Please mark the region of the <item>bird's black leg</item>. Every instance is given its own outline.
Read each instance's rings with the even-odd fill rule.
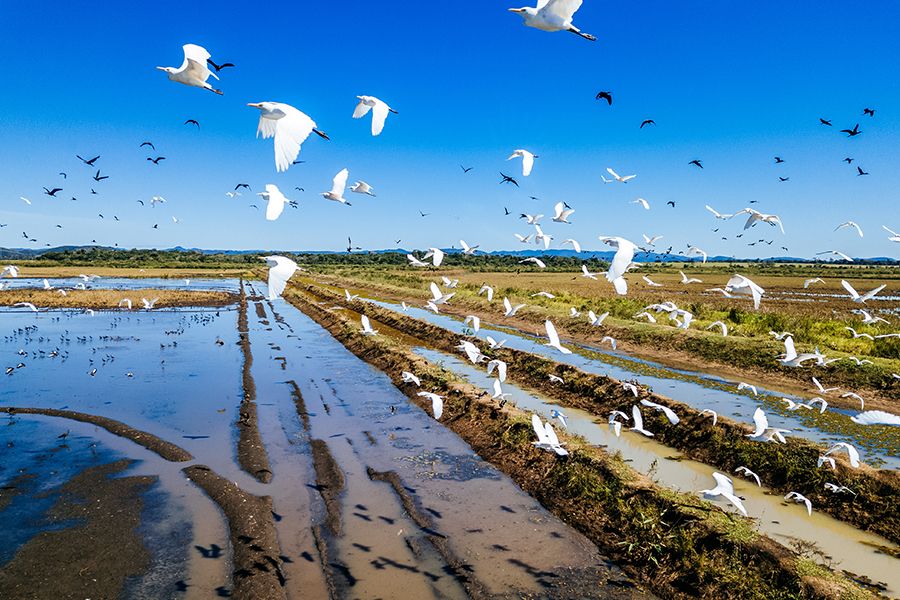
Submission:
[[[581,31],[574,27],[569,27],[568,31],[578,35],[590,41],[596,41],[596,37],[590,34]]]

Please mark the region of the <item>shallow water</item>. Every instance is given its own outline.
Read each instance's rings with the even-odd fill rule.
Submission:
[[[83,284],[87,289],[104,290],[165,289],[170,290],[174,289],[192,291],[217,291],[238,292],[240,283],[238,279],[230,278],[206,278],[190,279],[188,285],[183,278],[142,278],[100,277],[86,281],[78,277],[68,277],[64,278],[47,278],[50,285],[55,289],[75,289],[79,284]],[[21,289],[26,288],[43,289],[43,278],[36,278],[21,277],[0,279],[7,289]],[[88,270],[86,274],[91,275]]]
[[[805,507],[797,504],[786,504],[779,495],[774,496],[753,482],[731,473],[736,492],[743,500],[750,517],[756,520],[758,530],[790,546],[794,539],[810,542],[832,559],[833,566],[886,583],[889,594],[896,595],[900,590],[900,560],[874,550],[873,546],[898,547],[884,538],[863,532],[814,509],[811,516],[807,515]],[[521,409],[537,413],[545,420],[552,419],[551,410],[558,409],[566,415],[569,433],[582,437],[590,444],[604,447],[610,453],[618,452],[633,467],[666,487],[689,493],[715,486],[711,474],[716,470],[707,465],[686,459],[670,460],[677,452],[640,434],[628,431],[625,426],[619,438],[609,428],[606,420],[576,409],[562,408],[540,395],[525,391],[511,383],[503,383],[503,391],[513,394],[510,400]],[[431,362],[440,365],[485,390],[490,390],[493,382],[484,369],[477,369],[463,358],[420,347],[413,350]],[[563,428],[555,418],[552,423],[557,430]],[[720,506],[733,510],[728,502],[720,502]]]
[[[757,386],[758,396],[754,396],[748,391],[737,392],[737,382],[706,373],[668,368],[658,364],[633,358],[621,353],[584,345],[572,344],[563,339],[563,345],[573,350],[573,354],[565,355],[544,345],[545,340],[516,330],[496,328],[483,323],[477,335],[482,341],[488,335],[499,341],[505,339],[507,347],[541,355],[564,364],[569,364],[589,373],[609,376],[624,381],[638,380],[641,385],[665,396],[701,410],[708,408],[752,427],[752,414],[760,405],[766,412],[771,426],[790,430],[792,435],[826,445],[839,441],[849,442],[857,446],[863,460],[876,467],[900,469],[900,430],[895,427],[868,427],[855,424],[848,417],[858,412],[831,408],[821,415],[818,410],[787,411],[781,397],[803,402],[807,399]],[[462,319],[411,306],[405,314],[454,331],[463,331]],[[400,305],[378,300],[367,300],[379,306],[401,312]]]
[[[181,446],[196,456],[191,463],[169,463],[144,448],[92,425],[49,417],[21,415],[9,429],[28,436],[30,429],[45,427],[51,444],[60,430],[71,430],[70,447],[79,444],[76,457],[90,456],[82,445],[103,456],[136,459],[128,473],[157,476],[139,532],[159,557],[145,574],[127,584],[128,597],[169,597],[179,580],[188,583],[184,598],[211,598],[230,580],[230,548],[226,520],[213,503],[180,472],[187,464],[205,464],[251,493],[271,496],[289,598],[327,596],[325,578],[311,525],[322,520],[323,508],[310,458],[309,439],[325,440],[346,481],[340,500],[344,535],[326,537],[329,567],[342,597],[376,597],[400,588],[417,598],[465,598],[467,583],[475,582],[496,594],[514,589],[533,594],[555,589],[560,567],[582,574],[580,581],[592,584],[588,596],[627,594],[627,578],[609,564],[585,538],[553,517],[505,476],[480,459],[458,437],[408,401],[386,376],[351,354],[325,330],[283,300],[273,304],[252,297],[247,315],[260,430],[274,474],[270,484],[261,484],[240,469],[236,459],[238,405],[243,395],[235,308],[144,311],[98,311],[93,317],[79,311],[0,312],[0,366],[14,367],[0,391],[0,404],[68,409],[112,418]],[[367,468],[395,472],[431,525],[423,529],[413,521],[390,484],[369,479]],[[10,531],[0,545],[9,554],[46,525],[29,518],[23,531]],[[290,380],[302,391],[309,414],[309,430],[304,429],[293,402]],[[63,482],[81,467],[68,450],[59,477]],[[442,539],[451,554],[441,554],[428,539]],[[547,541],[536,551],[532,540],[536,535]],[[203,557],[214,545],[220,548],[213,559]],[[19,466],[10,462],[0,481]],[[27,503],[34,496],[30,490],[19,502]],[[248,285],[252,296],[263,286]],[[34,514],[46,509],[34,503]]]
[[[265,306],[269,326],[251,325],[254,354],[254,377],[261,392],[261,379],[295,381],[303,395],[310,422],[309,437],[324,440],[345,477],[345,490],[340,500],[345,533],[330,542],[340,563],[339,582],[352,597],[375,597],[390,589],[404,589],[404,597],[466,598],[462,581],[471,576],[494,594],[517,590],[530,594],[552,588],[555,568],[583,569],[600,576],[624,579],[615,568],[609,569],[592,544],[554,517],[495,468],[479,458],[462,440],[408,400],[385,375],[354,356],[320,326],[280,299],[271,305],[284,323],[277,321],[271,307]],[[408,516],[393,489],[387,483],[369,480],[366,470],[395,471],[421,511],[433,522],[430,530],[423,530]],[[453,569],[427,541],[428,534],[441,536],[464,565]],[[274,401],[284,424],[293,405],[287,395],[287,386],[281,383],[284,390]],[[262,362],[270,363],[267,376],[255,368]],[[295,437],[304,436],[292,427],[284,430]],[[276,511],[288,500],[276,498]],[[264,393],[258,393],[258,403],[264,404]],[[602,595],[605,588],[601,583],[595,592]],[[278,391],[274,389],[265,396],[271,399]],[[543,544],[532,543],[537,536]]]

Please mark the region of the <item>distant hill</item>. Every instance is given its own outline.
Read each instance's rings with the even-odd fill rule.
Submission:
[[[536,257],[545,256],[603,260],[608,262],[614,256],[614,251],[583,251],[579,254],[570,249],[557,249],[543,250],[535,248],[516,250],[502,250],[480,253],[489,256],[507,256]],[[37,249],[31,248],[0,248],[0,260],[25,260],[36,259],[46,254],[84,250],[126,251],[131,249],[94,245],[79,246],[75,244]],[[157,250],[161,252],[170,252],[233,256],[280,253],[303,254],[347,254],[342,251],[318,250],[265,250],[261,249],[241,250],[189,248],[178,246],[172,248]],[[708,257],[708,262],[714,263],[729,262],[811,263],[817,262],[806,258],[786,256],[763,258],[746,258],[718,255]],[[635,255],[636,262],[701,262],[701,258],[676,255],[667,255],[651,252],[640,252]],[[872,257],[862,258],[854,257],[854,261],[863,264],[900,264],[900,260],[888,257]],[[367,251],[374,254],[407,253],[411,250],[400,248]],[[459,254],[461,250],[453,248],[447,248],[443,251],[449,254]],[[353,252],[359,254],[366,252]]]

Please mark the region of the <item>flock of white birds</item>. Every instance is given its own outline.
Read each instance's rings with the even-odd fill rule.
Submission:
[[[303,144],[313,132],[325,140],[329,139],[312,118],[290,104],[266,101],[247,104],[260,111],[256,137],[273,140],[275,168],[279,173],[288,170],[297,159]],[[526,26],[546,31],[568,31],[591,41],[596,38],[577,29],[571,21],[582,0],[540,0],[538,6],[508,9],[521,15]],[[202,46],[186,43],[181,67],[158,67],[174,82],[223,94],[208,82],[219,77],[209,69],[211,54]],[[629,293],[625,273],[640,266],[633,261],[639,245],[619,236],[599,236],[600,241],[616,250],[604,277],[620,296]],[[484,355],[474,342],[465,340],[458,347],[473,364],[486,363],[489,375],[496,371],[490,397],[505,403],[509,395],[503,391],[508,365]],[[398,113],[380,98],[360,94],[351,118],[360,119],[371,113],[371,135],[381,135],[389,115]],[[267,256],[269,299],[279,298],[298,265],[285,256]],[[743,274],[735,274],[724,287],[709,289],[729,297],[748,297],[757,310],[766,291]],[[689,329],[694,315],[670,302],[648,305],[634,317],[654,322],[662,312],[681,329]],[[785,352],[776,359],[783,365],[798,368],[811,361],[821,365],[830,362],[819,352],[797,354],[791,333],[770,332],[784,342]],[[705,206],[715,219],[726,220],[747,214],[744,230],[762,223],[785,231],[781,217],[748,207],[728,215]],[[531,417],[538,447],[565,457],[568,453],[549,421],[545,422],[536,414]],[[640,406],[634,404],[630,416],[619,410],[609,415],[609,426],[618,437],[627,421],[632,420],[628,430],[651,438],[654,434],[645,428]],[[709,499],[724,498],[743,514],[748,514],[729,477],[719,472],[713,474],[717,486],[700,492]],[[770,427],[764,410],[757,408],[750,438],[765,443],[785,443],[786,430]],[[452,299],[457,282],[443,276],[442,286],[433,281],[423,306],[436,313]],[[524,244],[534,243],[547,249],[554,238],[541,227],[542,214],[521,215],[534,230],[531,234],[514,234]],[[267,202],[265,219],[277,220],[290,200],[272,183],[258,194]],[[345,168],[335,175],[330,189],[320,194],[329,201],[351,205],[345,197],[349,172]],[[821,456],[818,465],[835,467],[834,452],[847,451],[851,467],[859,467],[859,454],[851,444],[839,443]],[[423,256],[407,255],[410,265],[416,267],[441,267],[445,252],[432,246]],[[870,410],[853,417],[855,423],[900,425],[900,416]],[[522,177],[531,176],[538,155],[526,149],[515,149],[507,160],[521,159]],[[563,346],[555,325],[549,319],[545,321],[546,346],[564,355],[572,352]],[[575,210],[563,201],[555,204],[552,223],[569,224]],[[847,281],[841,282],[854,301],[863,304],[884,289],[884,285],[860,295]],[[434,419],[440,419],[443,413],[443,397],[431,392],[421,390],[418,395],[431,401]],[[828,407],[824,398],[818,397],[806,404],[784,399],[789,410],[812,409],[818,403],[822,413]],[[675,426],[680,418],[669,408],[645,399],[639,405],[662,413]],[[621,176],[610,166],[602,182],[627,184],[638,176],[634,174]],[[372,185],[359,180],[349,188],[352,193],[375,196]],[[514,305],[504,296],[502,316],[513,317],[525,304]],[[784,499],[803,503],[811,515],[812,503],[799,493],[791,492]],[[360,335],[377,336],[367,316],[362,315]],[[839,224],[835,230],[852,229],[861,237],[865,234],[857,223],[850,221]],[[477,334],[481,320],[473,314],[465,319],[465,326]],[[685,255],[707,260],[708,252],[691,245]],[[587,315],[591,325],[600,326],[608,313],[597,316],[592,310]],[[744,466],[735,470],[761,485],[759,476]],[[404,371],[401,381],[420,387],[419,377]],[[569,237],[561,242],[580,254],[582,246],[579,241]],[[662,235],[644,236],[644,249],[652,249]],[[495,292],[490,285],[484,285],[479,292],[491,304]],[[464,254],[475,255],[479,246],[459,241]],[[520,260],[542,269],[547,265],[537,257]],[[827,483],[826,488],[835,493],[854,493],[849,489]],[[821,252],[852,262],[850,257],[836,249]],[[598,276],[582,264],[582,277],[596,281]],[[556,409],[552,415],[565,429],[567,417]],[[18,277],[16,266],[6,266],[2,276]],[[900,242],[900,234],[884,226],[891,242]],[[723,336],[729,335],[727,325],[717,321],[708,328],[718,327]],[[502,347],[505,342],[486,337],[491,350]],[[638,397],[638,385],[626,382],[623,388]],[[682,273],[682,285],[703,283]],[[652,205],[642,197],[633,201],[647,211]],[[641,279],[650,287],[664,287],[645,276]],[[143,299],[144,309],[152,309],[156,300]],[[837,390],[823,388],[814,377],[815,383],[823,395]],[[867,323],[879,319],[862,310]],[[616,340],[608,336],[602,339],[616,349]],[[859,395],[849,391],[842,397],[853,397],[863,401]],[[571,318],[580,318],[580,313],[572,307]],[[714,411],[707,410],[715,424],[718,418]],[[551,375],[551,382],[564,383],[561,378]],[[504,174],[504,182],[517,183]],[[534,295],[554,297],[546,291]],[[34,305],[19,303],[36,312]],[[742,383],[740,389],[756,389]],[[166,200],[154,197],[153,204]],[[130,300],[122,300],[130,310]],[[817,282],[809,279],[804,287]],[[348,301],[356,299],[347,292]]]

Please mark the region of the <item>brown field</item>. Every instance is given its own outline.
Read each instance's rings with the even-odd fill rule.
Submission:
[[[48,308],[95,309],[116,309],[121,299],[131,299],[133,309],[143,308],[142,298],[152,299],[158,298],[154,308],[197,306],[223,306],[237,301],[237,294],[215,291],[195,291],[150,289],[128,290],[68,290],[64,297],[58,290],[28,289],[16,289],[0,292],[0,306],[10,307],[19,302],[28,302],[33,304],[39,309]]]

